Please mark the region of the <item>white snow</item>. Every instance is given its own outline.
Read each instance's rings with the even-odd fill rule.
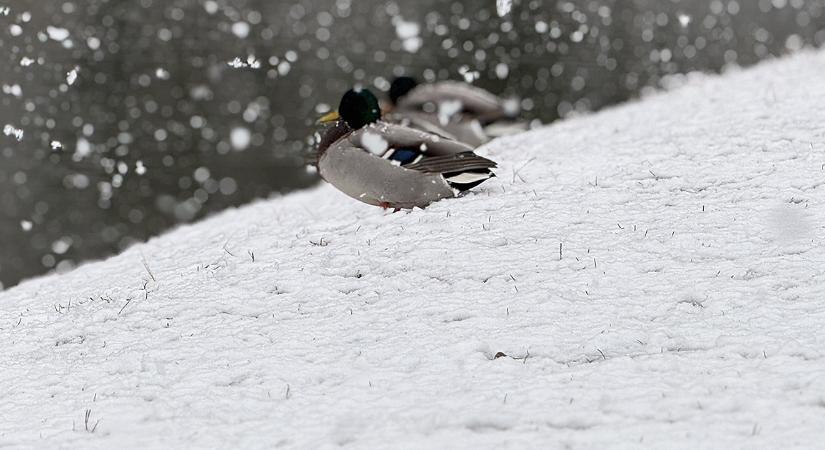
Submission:
[[[91,154],[93,150],[93,145],[86,139],[81,137],[77,140],[75,152],[73,156],[73,161],[79,161],[85,158]]]
[[[218,11],[220,6],[219,5],[216,1],[212,0],[208,0],[204,2],[204,7],[208,14],[214,14]]]
[[[237,68],[247,67],[246,66],[246,65],[238,56],[231,61],[227,63],[230,67]]]
[[[66,80],[68,85],[70,86],[74,84],[77,79],[78,75],[78,70],[79,70],[76,66],[75,68],[68,72],[66,76]]]
[[[404,50],[409,53],[416,53],[423,46],[423,40],[420,36],[421,31],[421,27],[418,23],[404,20],[401,16],[394,17],[392,22],[395,27],[396,34],[400,40],[401,39]]]
[[[381,156],[385,154],[388,150],[389,146],[388,142],[379,134],[370,132],[364,132],[362,138],[361,143],[366,150],[375,155]]]
[[[232,24],[231,30],[237,37],[241,39],[245,39],[249,35],[251,26],[248,23],[241,21]]]
[[[505,79],[508,77],[510,69],[508,65],[505,63],[498,63],[495,68],[495,72],[497,77],[500,79]]]
[[[227,62],[227,65],[231,67],[236,69],[243,68],[251,68],[256,69],[260,68],[261,62],[253,55],[249,55],[245,61],[238,57],[235,58],[231,61]]]
[[[24,134],[24,130],[17,128],[10,124],[5,124],[3,130],[3,135],[12,137],[18,141],[22,141]]]
[[[68,251],[72,244],[72,240],[64,237],[57,240],[52,243],[52,252],[58,255],[64,254]]]
[[[70,35],[69,30],[59,27],[52,26],[48,26],[46,31],[50,39],[57,41],[63,41],[67,39]]]
[[[19,84],[7,85],[9,84],[2,84],[2,90],[4,94],[11,95],[18,98],[22,97],[22,89]]]
[[[257,203],[181,228],[106,261],[85,265],[67,274],[36,279],[0,294],[0,396],[0,442],[11,448],[327,448],[346,445],[357,448],[813,448],[821,446],[825,419],[825,227],[825,114],[821,107],[825,53],[806,53],[721,77],[691,76],[685,87],[638,102],[495,141],[479,151],[501,163],[498,176],[463,198],[440,202],[425,210],[393,214],[355,202],[329,186]]]
[[[472,69],[468,66],[464,65],[464,66],[459,67],[458,72],[464,79],[468,83],[472,83],[480,78],[480,72]]]
[[[87,45],[91,50],[95,50],[99,49],[101,45],[101,41],[98,37],[91,36],[87,38]]]
[[[438,103],[438,109],[437,114],[440,125],[445,125],[449,124],[455,115],[459,113],[463,110],[463,103],[459,100],[445,100]]]
[[[503,17],[507,15],[511,12],[513,1],[511,0],[496,0],[496,5],[497,13],[499,17]]]
[[[220,8],[220,4],[219,6],[217,1],[211,0],[206,0],[208,1],[204,2],[203,7],[206,11],[207,13],[211,14],[215,14]]]
[[[242,151],[247,149],[251,143],[252,137],[251,131],[244,127],[234,127],[230,133],[230,141],[232,146],[235,151]]]
[[[155,74],[156,78],[163,80],[168,80],[171,76],[170,72],[165,69],[161,67],[160,67],[155,70]]]

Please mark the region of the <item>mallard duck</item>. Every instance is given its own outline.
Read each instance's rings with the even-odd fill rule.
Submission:
[[[462,82],[450,81],[419,85],[416,80],[410,77],[399,77],[392,82],[389,93],[390,102],[391,120],[417,128],[437,133],[475,147],[482,145],[493,138],[528,130],[528,123],[515,121],[519,110],[516,102],[508,102],[483,89]]]
[[[379,102],[373,93],[366,89],[352,89],[343,96],[338,110],[320,118],[319,123],[333,123],[322,135],[318,143],[317,164],[320,177],[351,197],[371,205],[399,209],[423,208],[442,199],[456,197],[494,176],[492,170],[498,166],[495,162],[477,155],[465,144],[431,133],[383,121]]]

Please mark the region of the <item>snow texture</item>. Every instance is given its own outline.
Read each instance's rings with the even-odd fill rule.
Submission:
[[[352,201],[329,186],[250,205],[177,230],[101,263],[88,264],[68,274],[34,279],[0,295],[0,396],[0,443],[13,447],[106,449],[328,447],[349,444],[357,448],[815,448],[825,439],[825,245],[825,114],[823,110],[825,53],[807,53],[720,77],[691,76],[682,87],[631,104],[496,141],[478,151],[500,162],[499,176],[463,198],[443,201],[423,210],[393,214]]]

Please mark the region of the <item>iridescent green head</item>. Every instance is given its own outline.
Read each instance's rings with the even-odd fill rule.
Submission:
[[[370,124],[377,122],[381,119],[381,110],[378,100],[372,92],[367,89],[351,89],[343,97],[339,106],[339,113],[342,119],[353,129],[359,129]]]
[[[327,115],[321,118],[320,122],[325,123],[332,122],[341,119],[352,129],[359,129],[370,124],[377,122],[381,119],[381,110],[378,100],[372,92],[367,89],[359,88],[349,90],[344,95],[340,103],[338,110]]]

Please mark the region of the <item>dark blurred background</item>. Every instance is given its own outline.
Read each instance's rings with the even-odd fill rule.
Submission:
[[[174,226],[253,199],[314,185],[317,177],[303,169],[303,157],[315,118],[354,82],[385,90],[392,75],[411,74],[423,79],[468,79],[503,96],[519,98],[527,117],[549,122],[573,113],[591,111],[632,98],[647,88],[659,86],[665,76],[692,71],[718,71],[729,65],[745,65],[825,42],[825,0],[610,0],[596,1],[514,0],[510,15],[498,16],[495,0],[397,2],[381,0],[5,0],[0,7],[0,199],[0,288],[51,270],[67,271],[83,260],[104,257]]]

